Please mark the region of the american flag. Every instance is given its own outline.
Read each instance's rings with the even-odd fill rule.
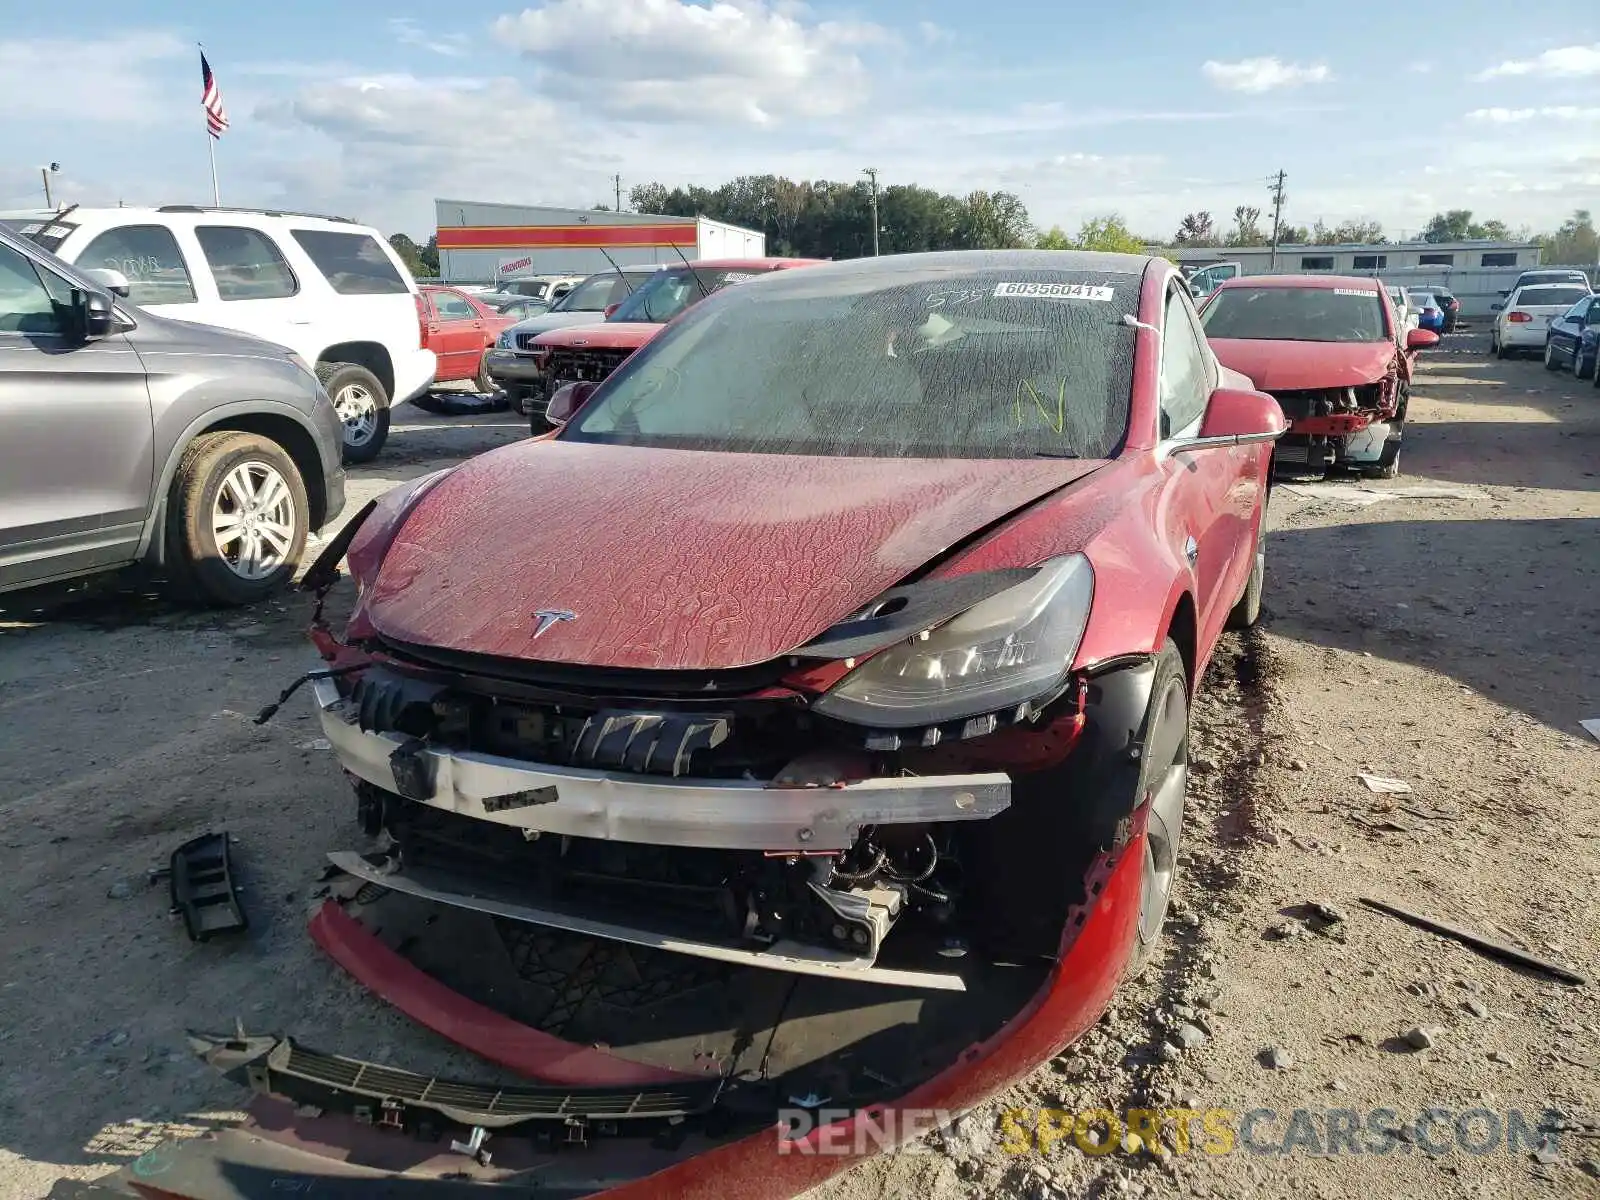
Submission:
[[[213,72],[202,50],[201,56],[203,83],[202,105],[205,110],[208,130],[213,139],[219,138],[229,124],[222,102],[219,89]]]

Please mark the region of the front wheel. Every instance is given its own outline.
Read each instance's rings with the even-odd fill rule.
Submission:
[[[1144,730],[1139,795],[1148,808],[1138,927],[1128,973],[1131,978],[1143,972],[1155,955],[1175,881],[1187,789],[1188,767],[1188,689],[1182,658],[1174,642],[1168,639],[1159,654]]]
[[[475,389],[481,394],[495,395],[501,390],[490,375],[488,365],[488,355],[487,350],[480,361],[474,382]]]
[[[1588,379],[1594,376],[1596,371],[1596,355],[1585,358],[1580,355],[1575,360],[1574,371],[1575,377],[1580,380]]]
[[[1553,341],[1548,339],[1544,351],[1543,362],[1546,369],[1550,371],[1556,371],[1560,369],[1560,365],[1556,360]]]
[[[1240,630],[1252,627],[1259,621],[1264,583],[1265,551],[1264,530],[1258,531],[1255,553],[1252,558],[1251,569],[1244,592],[1226,619],[1226,628],[1233,630]]]
[[[390,426],[390,398],[384,386],[370,370],[356,363],[322,363],[317,366],[317,375],[332,400],[343,425],[343,458],[346,463],[366,463],[376,458],[385,443]]]
[[[302,555],[309,530],[310,511],[304,483],[292,459],[277,443],[256,434],[225,431],[198,437],[183,453],[169,493],[166,537],[171,581],[176,590],[215,605],[233,606],[258,601],[289,585]]]

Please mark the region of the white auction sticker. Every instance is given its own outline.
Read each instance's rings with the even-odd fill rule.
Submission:
[[[1371,296],[1377,293],[1364,289],[1349,289],[1335,288],[1333,290],[1335,295],[1348,296]]]
[[[1007,297],[1030,298],[1052,300],[1088,300],[1108,302],[1114,299],[1115,291],[1114,287],[1082,284],[1037,282],[1000,282],[992,293],[995,298]]]

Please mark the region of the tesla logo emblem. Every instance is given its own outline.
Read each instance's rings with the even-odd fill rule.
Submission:
[[[534,640],[539,638],[557,623],[575,620],[576,614],[566,610],[538,610],[533,614],[536,623],[533,635]]]

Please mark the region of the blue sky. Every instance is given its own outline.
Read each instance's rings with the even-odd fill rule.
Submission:
[[[788,3],[783,0],[556,0],[531,5],[475,0],[413,8],[360,0],[234,5],[157,0],[75,0],[72,22],[11,22],[0,34],[0,208],[37,203],[39,164],[58,160],[57,196],[85,203],[207,201],[210,195],[196,40],[205,42],[233,125],[216,147],[224,202],[335,211],[419,236],[432,231],[434,196],[583,206],[610,197],[610,179],[713,185],[743,172],[844,179],[874,165],[884,183],[917,182],[945,190],[1004,189],[1020,193],[1038,224],[1067,226],[1115,210],[1140,232],[1169,234],[1185,211],[1209,208],[1224,225],[1238,203],[1267,205],[1267,176],[1288,172],[1286,217],[1298,224],[1375,217],[1391,236],[1416,233],[1434,211],[1457,206],[1539,231],[1600,198],[1600,10],[1572,5],[1559,33],[1534,8],[1520,21],[1501,3],[1457,2],[1440,18],[1426,6],[1346,0],[1333,20],[1308,21],[1260,0],[1196,3]]]

